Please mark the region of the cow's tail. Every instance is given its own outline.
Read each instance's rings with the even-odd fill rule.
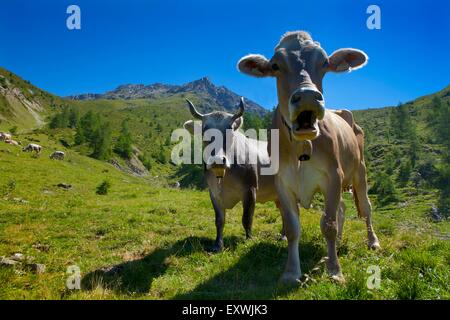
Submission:
[[[355,204],[357,211],[358,217],[361,218],[363,217],[363,215],[360,208],[360,204],[357,194],[358,193],[354,191],[356,190],[351,190],[353,191],[352,193]]]

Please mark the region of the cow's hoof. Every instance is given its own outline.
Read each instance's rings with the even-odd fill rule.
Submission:
[[[330,279],[334,282],[338,284],[345,284],[345,277],[341,274],[343,273],[338,273],[340,274],[330,274]]]
[[[278,240],[283,241],[287,241],[287,239],[286,235],[282,234],[278,234]]]
[[[329,259],[327,259],[327,268],[329,276],[333,282],[339,283],[341,284],[345,283],[345,279],[342,273],[341,268],[338,262],[336,261],[334,261],[334,262]]]
[[[213,253],[219,253],[223,250],[223,246],[219,245],[215,245],[211,247],[208,251],[208,252]]]
[[[373,237],[371,236],[369,236],[368,248],[374,250],[382,249],[381,248],[378,238],[374,235]]]
[[[297,286],[301,285],[301,279],[300,281],[301,275],[301,274],[286,272],[281,277],[279,281],[280,283],[281,284],[285,286]]]

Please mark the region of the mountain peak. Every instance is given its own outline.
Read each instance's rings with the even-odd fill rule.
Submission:
[[[181,85],[172,85],[157,83],[148,85],[138,84],[128,84],[120,85],[115,89],[102,94],[85,94],[68,97],[69,99],[80,100],[105,99],[123,99],[127,100],[134,99],[145,99],[162,98],[180,94],[190,93],[199,96],[204,103],[198,106],[201,111],[223,110],[233,112],[240,99],[240,95],[233,92],[224,86],[217,86],[211,81],[209,77],[205,76],[201,78]],[[263,115],[267,112],[263,107],[246,98],[247,109],[252,112]]]
[[[197,80],[191,82],[201,82],[203,83],[212,84],[212,83],[209,77],[207,76],[205,76]]]

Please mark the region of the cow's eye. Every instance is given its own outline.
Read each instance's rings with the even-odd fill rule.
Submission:
[[[272,63],[272,70],[276,71],[280,70],[280,66],[279,68],[278,64],[274,63],[273,65]]]

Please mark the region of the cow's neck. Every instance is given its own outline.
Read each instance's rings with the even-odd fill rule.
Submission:
[[[279,103],[275,111],[275,122],[274,124],[276,129],[279,129],[279,154],[280,152],[279,158],[281,163],[291,162],[295,163],[299,162],[296,156],[296,151],[299,146],[298,142],[293,139],[292,134],[292,130],[288,123],[282,114]]]

